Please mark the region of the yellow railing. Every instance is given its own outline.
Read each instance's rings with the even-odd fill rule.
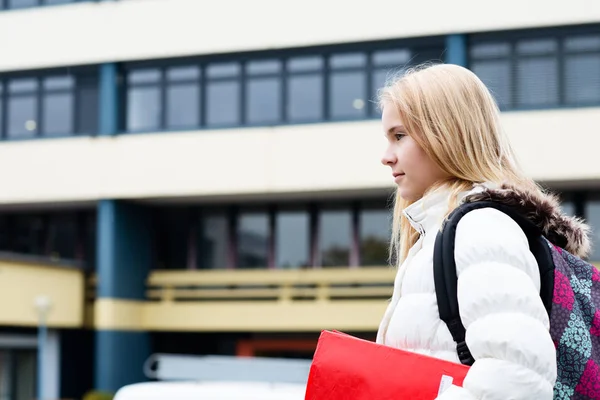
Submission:
[[[266,301],[270,300],[283,301],[327,301],[361,299],[376,299],[389,298],[392,293],[395,270],[387,267],[337,268],[302,270],[268,270],[182,271],[153,271],[148,278],[147,296],[148,300],[173,302],[184,301],[236,301],[247,300]]]

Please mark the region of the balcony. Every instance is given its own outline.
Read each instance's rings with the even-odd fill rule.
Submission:
[[[342,268],[299,270],[260,270],[190,271],[155,271],[150,274],[147,283],[147,299],[143,301],[108,299],[95,300],[94,319],[97,328],[160,331],[233,332],[253,331],[257,332],[316,331],[324,329],[335,329],[349,331],[376,331],[393,289],[394,269],[383,267],[371,268]]]
[[[7,326],[33,327],[38,325],[38,316],[34,304],[37,296],[44,295],[50,300],[51,306],[47,319],[47,325],[51,328],[74,328],[83,326],[84,310],[84,274],[82,270],[75,267],[41,260],[36,257],[30,257],[11,254],[0,254],[0,308],[0,325]]]

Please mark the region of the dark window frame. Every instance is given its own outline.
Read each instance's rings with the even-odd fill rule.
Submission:
[[[34,5],[23,7],[15,8],[9,7],[9,0],[0,0],[0,11],[15,11],[28,9],[42,7],[48,7],[61,6],[85,2],[94,2],[100,0],[71,0],[65,3],[57,4],[48,4],[48,0],[36,0]]]
[[[319,269],[324,268],[321,264],[321,256],[320,239],[323,227],[320,225],[322,212],[339,209],[350,212],[349,252],[348,268],[367,268],[373,265],[362,265],[360,250],[360,216],[362,212],[375,209],[386,210],[391,213],[389,203],[382,198],[367,198],[365,199],[311,202],[301,201],[274,203],[270,202],[240,206],[235,204],[225,205],[187,206],[185,211],[191,214],[188,224],[184,227],[188,232],[185,258],[187,259],[186,269],[195,270],[206,268],[201,262],[203,249],[199,248],[199,242],[197,235],[204,223],[204,217],[213,215],[216,210],[227,219],[227,228],[225,234],[227,238],[226,249],[227,259],[224,265],[214,266],[218,270],[232,269],[237,270],[245,270],[239,266],[238,238],[239,230],[239,219],[241,214],[251,214],[255,212],[266,214],[268,227],[267,242],[267,263],[261,269],[282,269],[277,263],[277,227],[276,220],[279,212],[306,212],[308,217],[308,245],[306,259],[308,264],[307,269]],[[156,235],[164,235],[166,232],[157,232]]]
[[[6,243],[3,243],[0,253],[17,257],[21,256],[54,262],[70,264],[78,266],[88,270],[94,270],[96,261],[94,257],[89,257],[96,254],[96,211],[92,208],[77,208],[79,209],[61,210],[17,211],[19,212],[5,211],[0,212],[0,219],[6,232]],[[61,255],[56,247],[58,243],[51,227],[57,228],[65,218],[74,224],[71,238],[73,247],[67,250],[72,256]],[[25,222],[38,221],[40,224],[36,238],[30,238],[22,242],[17,232],[18,228],[17,222]],[[19,251],[19,247],[26,243],[26,247],[30,251]],[[32,234],[30,225],[26,230]],[[89,243],[93,243],[94,248],[90,248]]]
[[[476,33],[468,35],[467,49],[468,67],[472,68],[475,61],[508,61],[510,68],[510,97],[508,106],[501,106],[501,111],[517,111],[540,110],[560,108],[568,108],[592,106],[598,106],[600,102],[596,101],[588,102],[578,102],[568,103],[566,99],[566,70],[565,65],[569,55],[594,54],[600,54],[599,50],[565,50],[564,42],[568,38],[587,35],[600,36],[600,27],[597,23],[587,25],[545,28],[525,29],[497,32]],[[538,59],[542,57],[548,57],[549,54],[556,58],[557,66],[557,87],[558,95],[556,104],[518,105],[518,66],[519,60],[525,60]],[[518,54],[516,47],[519,41],[530,40],[543,40],[551,39],[556,41],[557,45],[555,51],[550,53],[529,55]],[[491,44],[493,43],[505,43],[509,45],[509,55],[488,57],[472,56],[471,51],[474,46],[480,44]]]
[[[398,39],[373,42],[355,43],[264,51],[241,52],[233,54],[211,55],[154,60],[137,61],[124,63],[121,69],[122,79],[125,83],[122,98],[127,98],[127,77],[130,72],[138,69],[153,68],[163,71],[173,67],[196,66],[200,68],[201,74],[199,81],[200,90],[199,125],[185,129],[206,130],[287,125],[297,125],[307,123],[339,122],[374,119],[381,118],[378,110],[370,105],[375,99],[371,98],[374,91],[372,80],[374,73],[383,69],[393,71],[413,64],[425,55],[437,54],[438,58],[431,61],[442,61],[445,48],[445,36],[433,36],[422,38]],[[347,69],[353,71],[365,71],[366,82],[365,117],[332,118],[329,108],[330,98],[329,89],[332,73],[342,71],[341,67],[333,69],[328,65],[331,57],[343,53],[362,53],[366,55],[367,61],[363,68],[352,67]],[[247,117],[246,94],[248,82],[258,78],[258,74],[247,74],[247,63],[277,60],[281,62],[280,72],[263,74],[267,77],[276,77],[280,79],[281,101],[280,119],[278,122],[250,123]],[[207,125],[207,87],[210,81],[234,81],[231,77],[223,78],[209,78],[206,73],[207,65],[237,63],[240,67],[240,72],[236,81],[240,87],[238,102],[240,123],[211,126]],[[290,78],[305,74],[322,76],[322,118],[300,121],[291,121],[287,112],[289,99],[288,87]],[[408,50],[411,54],[410,62],[405,65],[397,65],[388,67],[376,65],[372,62],[373,54],[384,50]],[[294,72],[289,70],[288,63],[291,58],[317,56],[323,59],[322,67],[313,69],[309,72]],[[164,118],[156,129],[146,130],[128,130],[126,124],[128,111],[126,106],[119,128],[119,133],[124,134],[173,131],[179,131],[183,129],[166,127]],[[167,85],[164,76],[160,83],[163,101]],[[166,110],[164,102],[161,109]]]
[[[100,80],[98,67],[74,67],[69,69],[59,68],[0,73],[0,83],[4,89],[0,93],[0,111],[1,115],[0,120],[0,140],[22,140],[46,138],[72,137],[86,135],[95,136],[98,132],[98,126],[91,132],[84,132],[83,124],[79,117],[83,94],[82,87],[91,88],[100,96]],[[50,134],[46,133],[43,119],[44,113],[44,99],[47,94],[63,94],[70,93],[73,99],[70,125],[74,129],[70,132],[54,133]],[[8,112],[9,98],[28,97],[34,96],[36,104],[36,129],[33,134],[22,137],[9,137],[8,132],[9,123]],[[35,90],[31,90],[26,93],[11,94],[9,90],[9,82],[14,79],[34,79],[37,86]],[[51,89],[46,89],[43,84],[46,78],[60,77],[67,76],[74,78],[74,82],[71,88]],[[94,111],[99,121],[99,110],[97,107]],[[80,81],[85,83],[80,85]]]

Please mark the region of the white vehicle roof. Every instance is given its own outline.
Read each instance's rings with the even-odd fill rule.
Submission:
[[[147,382],[125,386],[116,393],[114,400],[235,400],[304,400],[305,390],[305,385],[299,384],[258,382]]]

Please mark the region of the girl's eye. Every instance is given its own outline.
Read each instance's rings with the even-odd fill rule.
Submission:
[[[396,133],[394,136],[397,141],[401,140],[405,135],[406,134]]]

